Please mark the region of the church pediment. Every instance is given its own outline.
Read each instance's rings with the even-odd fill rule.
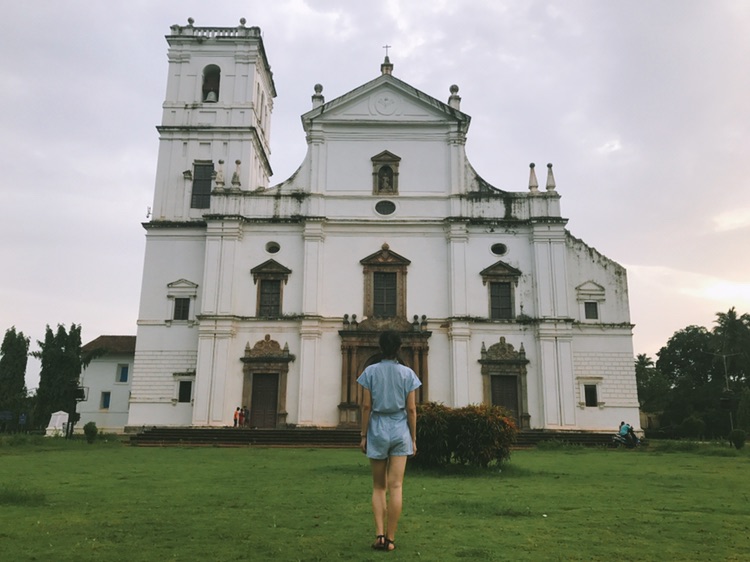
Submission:
[[[401,121],[432,123],[441,122],[450,123],[461,122],[467,129],[471,117],[390,75],[383,75],[331,101],[304,114],[301,119],[307,128],[313,121],[334,122],[376,121]]]
[[[512,278],[516,279],[522,275],[521,271],[502,261],[499,261],[481,271],[480,274],[484,279],[491,278]]]
[[[407,266],[412,262],[409,260],[389,249],[389,245],[387,243],[382,246],[381,250],[366,257],[359,261],[363,265],[394,266]]]

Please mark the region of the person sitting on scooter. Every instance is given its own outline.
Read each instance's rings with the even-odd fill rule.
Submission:
[[[620,425],[619,432],[619,436],[623,438],[630,447],[634,447],[637,443],[637,437],[636,437],[632,427],[628,424],[622,421]]]

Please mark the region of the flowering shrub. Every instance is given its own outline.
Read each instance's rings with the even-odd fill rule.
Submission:
[[[414,460],[425,466],[442,466],[452,462],[476,466],[485,467],[494,462],[498,464],[510,458],[510,447],[515,441],[517,433],[516,424],[505,409],[498,406],[482,405],[471,405],[461,408],[453,409],[437,403],[426,403],[418,406],[417,440],[419,453]]]

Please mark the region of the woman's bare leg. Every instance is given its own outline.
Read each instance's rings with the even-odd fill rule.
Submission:
[[[372,472],[373,483],[372,502],[372,506],[376,530],[376,535],[385,535],[384,529],[385,527],[385,520],[387,508],[386,497],[388,466],[388,460],[370,459]]]
[[[403,501],[402,494],[402,487],[406,464],[407,460],[407,456],[394,456],[389,458],[387,470],[388,503],[387,506],[387,527],[386,538],[391,541],[395,540],[395,535],[397,528],[399,518],[401,514]]]

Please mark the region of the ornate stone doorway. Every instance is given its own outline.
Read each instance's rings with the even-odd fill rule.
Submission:
[[[242,357],[244,378],[242,405],[250,405],[249,421],[250,427],[278,428],[285,427],[287,418],[286,401],[287,376],[289,368],[289,363],[296,358],[290,353],[287,345],[282,349],[278,342],[270,339],[270,335],[266,335],[264,339],[255,343],[252,348],[247,344],[244,357]]]
[[[512,344],[506,343],[505,337],[500,337],[500,341],[487,348],[482,344],[480,364],[483,381],[484,403],[502,406],[511,412],[514,416],[519,429],[530,429],[530,416],[528,412],[528,403],[526,373],[526,366],[529,362],[526,358],[523,346],[516,352]]]
[[[368,319],[359,324],[354,316],[350,322],[346,314],[343,329],[339,332],[342,342],[341,401],[339,405],[339,427],[358,427],[360,423],[360,409],[362,401],[362,388],[355,382],[366,366],[380,361],[379,337],[383,330],[395,330],[400,334],[402,343],[398,361],[413,369],[422,383],[416,394],[418,404],[429,399],[428,355],[429,349],[428,340],[431,334],[426,328],[426,317],[420,322],[416,316],[413,324],[402,318]]]

